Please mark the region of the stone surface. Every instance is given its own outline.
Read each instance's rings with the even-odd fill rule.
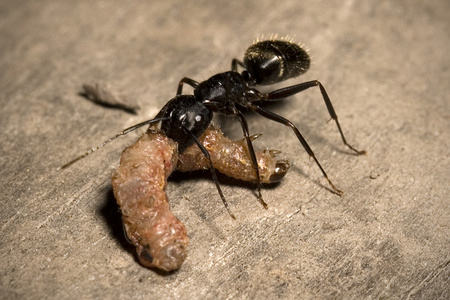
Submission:
[[[0,5],[0,99],[1,103],[0,202],[0,299],[166,299],[170,298],[209,299],[303,298],[326,299],[448,299],[450,295],[449,181],[450,111],[449,1],[284,1],[276,4],[272,1],[152,1],[42,1],[3,1]],[[188,257],[179,271],[167,276],[140,266],[123,235],[120,215],[111,190],[110,176],[117,166],[121,150],[139,135],[133,132],[63,171],[58,167],[128,126],[153,117],[175,93],[178,81],[185,75],[201,81],[218,72],[229,70],[232,57],[240,58],[248,45],[259,36],[269,37],[273,32],[307,44],[314,62],[309,73],[276,87],[319,78],[329,93],[349,142],[369,152],[367,156],[352,156],[342,144],[333,121],[326,124],[329,117],[319,91],[313,88],[269,108],[297,124],[334,183],[346,193],[341,198],[329,192],[327,183],[288,128],[249,114],[250,133],[263,133],[254,146],[282,150],[293,166],[281,184],[262,190],[270,209],[264,210],[255,197],[251,186],[222,178],[223,189],[237,220],[232,220],[224,208],[209,176],[176,176],[166,189],[174,212],[187,226],[190,241]],[[79,96],[83,83],[108,82],[120,93],[137,98],[142,107],[137,115],[97,105]],[[241,137],[238,121],[220,118],[222,128],[233,138]]]

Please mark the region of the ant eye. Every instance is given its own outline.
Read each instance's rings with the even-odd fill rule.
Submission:
[[[201,122],[202,120],[202,116],[200,115],[196,115],[195,118],[196,123],[197,122]]]

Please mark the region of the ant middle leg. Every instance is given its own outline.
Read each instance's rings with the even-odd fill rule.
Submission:
[[[292,122],[287,119],[272,112],[266,110],[254,104],[249,104],[249,108],[262,116],[274,121],[280,123],[289,127],[293,130],[303,147],[310,157],[312,157],[316,164],[317,164],[323,175],[325,177],[332,188],[334,193],[342,197],[343,192],[337,188],[335,186],[329,178],[327,174],[319,162],[314,153],[300,132],[297,128]]]
[[[183,85],[186,84],[190,85],[191,86],[195,89],[199,84],[200,83],[190,78],[186,77],[185,77],[181,79],[178,85],[177,92],[177,96],[182,94]]]
[[[355,148],[349,144],[346,140],[342,130],[336,113],[329,97],[325,89],[319,81],[315,80],[283,88],[274,91],[267,94],[262,95],[262,100],[267,101],[277,101],[288,97],[303,91],[309,88],[317,86],[319,87],[325,103],[331,118],[335,121],[343,142],[344,144],[358,155],[366,154],[365,150],[360,151]]]
[[[256,176],[257,192],[257,197],[259,201],[263,206],[265,209],[269,209],[267,205],[264,201],[262,197],[261,190],[261,182],[259,168],[254,148],[252,142],[252,136],[250,136],[248,128],[248,124],[246,120],[244,115],[238,110],[234,110],[233,114],[238,117],[241,124],[242,130],[243,128],[244,137],[247,143],[248,151],[249,152],[252,163],[253,168]]]

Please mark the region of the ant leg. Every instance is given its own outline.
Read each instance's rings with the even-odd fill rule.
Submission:
[[[195,89],[199,84],[200,83],[190,78],[185,77],[181,79],[178,85],[177,92],[176,96],[177,95],[181,95],[182,94],[183,84],[187,84],[191,86]]]
[[[247,142],[248,149],[252,163],[252,165],[256,175],[256,179],[257,189],[258,195],[257,196],[259,201],[263,206],[266,210],[268,207],[267,205],[262,198],[261,189],[261,185],[259,169],[256,156],[255,151],[252,144],[252,136],[249,135],[248,126],[247,122],[244,116],[240,111],[236,110],[232,113],[235,115],[239,118],[244,135],[245,138]]]
[[[331,118],[335,121],[341,136],[342,140],[344,144],[358,155],[366,154],[365,150],[360,151],[355,148],[348,143],[345,138],[339,122],[338,123],[338,118],[330,99],[325,89],[319,81],[315,80],[313,81],[306,82],[276,90],[267,94],[263,94],[263,100],[270,101],[276,101],[293,95],[315,86],[319,87],[324,100]]]
[[[262,116],[274,121],[285,125],[290,127],[294,132],[302,145],[311,158],[312,157],[320,169],[323,175],[327,180],[330,185],[333,189],[335,194],[340,196],[344,193],[334,186],[334,185],[329,178],[311,149],[303,137],[300,132],[293,123],[285,118],[274,113],[266,110],[254,104],[250,104],[249,107],[254,111]]]
[[[243,62],[237,59],[233,59],[232,61],[231,68],[232,71],[237,72],[237,69],[238,65],[245,69],[245,66]]]
[[[215,183],[217,189],[223,203],[228,212],[233,219],[237,219],[236,218],[233,213],[232,213],[226,200],[220,187],[215,170],[213,166],[212,160],[211,160],[209,152],[207,150],[193,133],[185,127],[182,128],[191,136],[191,137],[200,149],[205,156],[209,161],[210,165],[210,169],[214,183]]]

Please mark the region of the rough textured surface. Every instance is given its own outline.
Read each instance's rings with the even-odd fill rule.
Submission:
[[[444,299],[449,297],[450,255],[449,161],[450,137],[449,115],[450,74],[449,1],[284,1],[274,5],[274,1],[166,1],[162,2],[128,1],[4,1],[0,3],[0,70],[1,130],[0,177],[2,189],[0,208],[0,299],[56,299],[192,298],[197,299],[277,297],[282,298],[349,299],[374,298]],[[319,78],[329,93],[349,142],[369,152],[365,157],[351,156],[342,144],[334,124],[324,124],[329,119],[318,89],[310,90],[269,108],[297,124],[336,186],[345,191],[343,198],[330,193],[316,165],[307,157],[292,132],[282,126],[249,114],[250,134],[263,133],[254,146],[280,149],[292,164],[289,172],[280,185],[262,191],[270,209],[263,210],[249,186],[224,182],[224,192],[237,220],[233,222],[222,204],[208,175],[178,177],[170,182],[167,190],[172,209],[188,229],[191,248],[181,270],[167,277],[138,265],[123,235],[120,216],[111,191],[110,176],[118,164],[121,151],[135,140],[136,133],[121,139],[62,172],[57,167],[128,126],[152,117],[175,94],[177,83],[184,75],[199,80],[229,68],[232,57],[239,57],[258,35],[290,35],[307,45],[312,55],[312,69],[299,78],[277,85],[281,86]],[[118,110],[103,108],[79,96],[83,82],[106,81],[123,94],[136,97],[143,107],[136,117]],[[230,138],[242,137],[237,120],[219,120]]]

